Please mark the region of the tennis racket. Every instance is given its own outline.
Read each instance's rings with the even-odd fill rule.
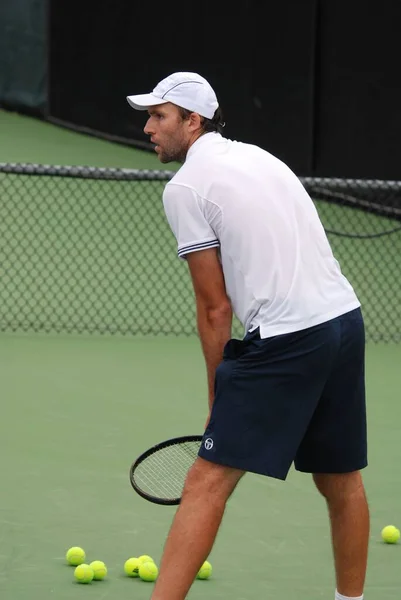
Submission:
[[[130,482],[135,491],[142,497],[151,502],[163,505],[178,505],[181,500],[182,492],[188,471],[197,458],[203,437],[200,434],[169,439],[150,448],[137,458],[130,468]]]

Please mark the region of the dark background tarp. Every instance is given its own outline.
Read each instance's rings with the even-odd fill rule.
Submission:
[[[25,112],[33,111],[53,121],[139,146],[146,146],[147,138],[142,131],[146,115],[132,110],[124,100],[128,94],[150,91],[162,77],[176,70],[198,71],[206,77],[216,89],[225,115],[227,136],[258,144],[285,160],[299,176],[401,179],[401,104],[399,24],[399,0],[385,0],[368,4],[359,0],[285,0],[263,3],[245,1],[236,8],[207,0],[200,4],[176,3],[172,6],[105,0],[71,0],[64,2],[32,0],[4,0],[0,5],[0,105]]]
[[[72,0],[60,10],[51,10],[51,62],[50,112],[53,117],[100,131],[145,142],[147,138],[142,131],[146,115],[132,110],[125,101],[127,94],[151,90],[159,80],[175,70],[199,71],[216,89],[227,122],[226,135],[261,144],[287,161],[300,173],[310,172],[311,163],[312,103],[313,88],[315,0],[292,2],[292,16],[288,19],[288,2],[272,3],[266,14],[261,14],[261,6],[255,2],[244,2],[229,15],[209,0],[200,7],[186,4],[180,9],[150,8],[145,4],[120,3],[119,10],[110,11],[104,6],[95,11],[91,0],[83,6],[76,0]],[[79,24],[75,19],[79,10]],[[69,36],[74,29],[73,41]]]
[[[384,0],[380,2],[369,2],[338,0],[332,2],[322,1],[319,34],[319,65],[317,74],[318,102],[315,113],[316,135],[314,150],[314,173],[336,175],[343,177],[370,177],[386,179],[401,179],[401,48],[400,33],[401,3],[396,0]]]
[[[40,117],[45,115],[47,104],[47,8],[45,0],[0,0],[0,106]]]

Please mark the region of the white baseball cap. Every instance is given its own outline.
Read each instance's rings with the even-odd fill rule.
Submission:
[[[158,83],[151,93],[138,95],[127,96],[127,100],[131,107],[137,110],[145,110],[152,106],[169,102],[186,109],[199,114],[209,119],[213,118],[215,112],[218,107],[218,103],[216,95],[213,89],[206,79],[196,73],[186,72],[178,72],[170,75]]]

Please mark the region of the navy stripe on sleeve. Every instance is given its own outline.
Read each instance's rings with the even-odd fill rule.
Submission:
[[[178,256],[181,258],[187,254],[192,252],[201,250],[220,246],[219,240],[215,239],[210,241],[202,242],[185,246],[178,249]]]

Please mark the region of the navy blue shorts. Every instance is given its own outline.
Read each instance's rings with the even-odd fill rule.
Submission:
[[[359,308],[325,323],[297,332],[261,339],[258,330],[246,335],[243,340],[231,339],[225,346],[223,360],[216,370],[215,395],[210,420],[205,432],[199,454],[204,459],[243,470],[285,480],[292,464],[300,471],[311,473],[342,473],[355,471],[367,467],[367,433],[365,391],[365,334],[362,314]]]

